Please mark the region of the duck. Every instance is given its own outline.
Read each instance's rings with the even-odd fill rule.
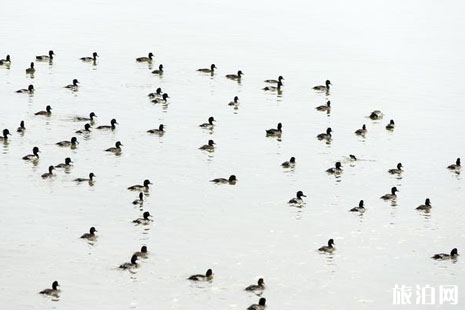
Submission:
[[[286,161],[281,164],[282,167],[285,168],[290,168],[294,167],[296,162],[295,161],[295,157],[291,157],[289,161]]]
[[[394,120],[391,119],[389,123],[386,125],[386,129],[389,130],[394,130],[395,126],[395,124]]]
[[[5,59],[1,59],[0,61],[0,65],[9,66],[11,64],[11,60],[10,55],[6,55],[6,58]]]
[[[238,96],[235,96],[233,99],[233,101],[229,102],[228,105],[231,106],[235,106],[239,105],[239,100]]]
[[[329,239],[328,241],[328,245],[326,247],[326,245],[319,248],[318,251],[323,252],[332,253],[335,249],[333,245],[335,244],[333,239]]]
[[[208,269],[205,274],[206,275],[200,274],[191,275],[189,278],[188,276],[188,280],[195,281],[208,281],[212,280],[213,276],[213,274],[212,269]]]
[[[34,62],[31,62],[30,65],[30,67],[25,70],[26,72],[26,74],[29,74],[33,75],[35,73]]]
[[[36,56],[36,60],[39,61],[52,61],[54,57],[53,56],[55,55],[53,50],[50,50],[48,53],[48,55],[42,55]]]
[[[75,133],[80,134],[90,133],[91,132],[90,127],[91,129],[91,125],[88,123],[87,122],[84,126],[84,129],[79,130],[75,131]]]
[[[319,111],[329,112],[331,109],[331,102],[328,100],[326,104],[327,105],[321,105],[316,107],[315,109]]]
[[[397,191],[398,193],[398,189],[396,187],[392,187],[391,189],[391,193],[387,194],[384,195],[380,197],[380,199],[387,200],[395,200],[397,198],[396,193]]]
[[[341,169],[342,165],[339,161],[335,163],[335,167],[332,167],[326,170],[327,173],[330,174],[338,174],[342,173],[343,170]]]
[[[352,154],[349,154],[349,159],[353,161],[357,161],[358,160],[356,156]]]
[[[2,136],[0,136],[0,141],[6,141],[4,142],[8,141],[8,135],[11,135],[8,129],[4,129],[2,133]]]
[[[215,69],[217,69],[216,65],[211,63],[210,68],[205,68],[197,69],[198,72],[209,73],[213,74]]]
[[[264,297],[260,298],[258,304],[253,304],[248,307],[247,310],[264,310],[266,307],[266,298],[262,298]]]
[[[284,80],[283,76],[280,75],[277,80],[273,79],[269,79],[264,81],[266,83],[279,84],[277,83],[282,82],[282,80]]]
[[[17,132],[22,133],[26,130],[24,121],[22,120],[20,123],[19,127],[17,128]]]
[[[365,136],[365,135],[367,132],[366,125],[364,124],[363,123],[362,128],[356,130],[355,133],[356,135]]]
[[[325,140],[323,139],[330,140],[331,140],[332,136],[332,131],[331,127],[328,127],[326,131],[326,133],[321,133],[317,135],[317,139],[320,140]]]
[[[432,207],[430,201],[430,199],[428,198],[426,198],[425,203],[417,207],[416,210],[426,211],[430,211]]]
[[[163,68],[164,68],[162,63],[161,65],[160,63],[159,68],[160,69],[154,70],[153,69],[152,74],[156,74],[161,75],[164,73]]]
[[[457,248],[455,248],[451,250],[450,254],[443,253],[435,254],[431,257],[432,259],[439,260],[457,259],[457,256],[459,256]]]
[[[208,144],[206,144],[200,147],[199,149],[201,150],[210,151],[210,152],[214,151],[215,147],[214,145],[217,144],[212,140],[208,140]]]
[[[121,150],[121,146],[123,146],[121,142],[119,141],[118,140],[115,144],[115,147],[111,147],[105,150],[107,152],[117,153],[121,153],[122,149]]]
[[[365,212],[364,201],[362,200],[361,199],[358,206],[353,208],[348,211],[352,212],[358,212],[362,213]]]
[[[263,278],[258,279],[258,280],[257,284],[253,284],[246,287],[245,290],[248,291],[260,291],[265,289],[265,284]]]
[[[94,118],[98,116],[93,112],[92,111],[89,115],[89,117],[78,116],[74,117],[74,120],[77,121],[87,121],[94,122]]]
[[[74,179],[74,181],[80,183],[85,182],[89,182],[90,184],[93,183],[94,180],[92,180],[96,177],[94,173],[92,172],[87,175],[90,177],[86,178],[78,178]]]
[[[329,91],[331,83],[330,80],[326,80],[325,83],[325,85],[318,85],[313,87],[313,90],[322,91]]]
[[[140,192],[138,196],[139,198],[134,200],[134,201],[131,203],[135,205],[139,204],[137,205],[142,205],[144,201],[144,197],[143,199],[144,196],[143,192]]]
[[[403,171],[403,167],[402,163],[398,163],[396,167],[397,168],[391,169],[390,169],[387,171],[391,174],[401,174]]]
[[[136,61],[139,62],[146,62],[151,63],[153,59],[154,54],[151,51],[149,54],[148,52],[148,57],[142,57],[136,58]]]
[[[46,295],[57,296],[59,294],[60,290],[58,288],[59,286],[58,281],[54,281],[52,284],[52,288],[48,288],[43,290],[38,293],[41,294]]]
[[[45,111],[40,111],[35,113],[34,115],[38,115],[49,116],[52,114],[51,111],[52,109],[50,105],[47,105]]]
[[[65,159],[65,163],[61,163],[55,166],[55,168],[69,168],[73,165],[70,164],[73,163],[71,159],[72,158],[66,157]]]
[[[379,110],[373,110],[375,111],[371,112],[369,118],[373,120],[377,120],[382,118],[383,117],[383,113]]]
[[[228,179],[224,178],[216,178],[209,181],[215,183],[220,184],[224,184],[228,183],[232,185],[236,184],[237,180],[236,176],[234,175],[230,175],[230,177]]]
[[[73,90],[77,90],[79,86],[77,85],[80,83],[77,79],[73,79],[72,84],[69,84],[65,86],[65,88]]]
[[[33,85],[31,84],[30,84],[27,89],[20,89],[16,91],[16,93],[29,94],[33,94],[35,90]]]
[[[266,130],[266,136],[275,136],[280,137],[282,133],[282,123],[278,123],[276,129],[274,128]]]
[[[449,165],[447,168],[451,170],[459,170],[461,167],[461,161],[459,157],[458,159],[457,157],[456,162],[457,163]]]
[[[70,147],[68,146],[75,147],[78,143],[78,142],[76,137],[72,137],[70,141],[65,140],[63,141],[57,142],[56,145],[63,147]]]
[[[149,190],[149,185],[150,185],[154,184],[149,181],[151,180],[145,179],[143,183],[143,185],[134,185],[127,188],[129,190],[134,191],[138,191],[145,190],[145,191]]]
[[[79,238],[84,239],[91,240],[95,240],[97,236],[96,237],[95,232],[97,232],[98,231],[94,228],[96,227],[90,227],[89,233],[85,233]]]
[[[208,118],[208,122],[207,123],[203,123],[198,126],[202,128],[212,129],[214,126],[213,122],[217,122],[216,121],[213,116],[212,116]]]
[[[162,97],[160,98],[156,98],[150,101],[153,103],[167,103],[167,99],[170,98],[168,94],[167,93],[163,93]]]
[[[148,94],[148,97],[152,99],[155,98],[161,98],[163,94],[162,90],[160,87],[155,90],[157,91]]]
[[[243,73],[240,69],[237,73],[238,74],[229,74],[225,76],[229,79],[236,80],[241,80],[241,75],[242,77]]]
[[[138,218],[132,221],[134,223],[138,225],[146,225],[153,221],[148,217],[152,217],[148,211],[145,211],[142,218]]]
[[[262,89],[265,91],[280,91],[282,86],[283,86],[283,84],[280,80],[277,84],[277,86],[267,86]]]
[[[114,130],[116,128],[115,124],[120,124],[115,120],[117,119],[112,119],[110,123],[110,125],[103,125],[96,127],[96,129],[103,130],[110,130],[108,129]]]
[[[135,252],[134,255],[138,256],[136,257],[146,258],[148,254],[148,251],[147,246],[142,246],[140,251]]]
[[[98,57],[100,56],[96,53],[98,52],[93,52],[92,57],[81,57],[80,60],[86,62],[96,62],[97,58]]]
[[[39,155],[38,153],[40,152],[38,147],[36,145],[32,150],[33,154],[29,154],[21,158],[24,160],[30,161],[34,161],[39,159]]]
[[[129,262],[124,263],[119,266],[120,269],[125,269],[123,270],[137,268],[138,265],[136,261],[138,260],[138,256],[134,254],[133,254]]]
[[[290,199],[288,203],[291,204],[299,204],[303,203],[303,201],[302,197],[307,197],[302,191],[298,191],[296,194],[296,197],[295,197],[291,199]]]
[[[164,125],[162,124],[160,124],[158,129],[153,129],[147,130],[148,133],[162,135],[165,133],[164,129]]]
[[[46,178],[50,178],[54,176],[53,172],[51,171],[55,170],[54,166],[49,166],[48,171],[48,172],[41,175],[41,177],[45,179]]]

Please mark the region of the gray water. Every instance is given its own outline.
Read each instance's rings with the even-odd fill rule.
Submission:
[[[12,54],[11,68],[0,67],[0,127],[13,131],[8,143],[1,144],[0,167],[1,172],[0,255],[0,303],[2,309],[154,309],[245,309],[260,297],[242,290],[262,276],[267,286],[263,294],[269,309],[391,309],[393,285],[458,285],[459,305],[464,303],[464,263],[460,256],[456,262],[430,260],[432,254],[464,249],[464,178],[445,168],[465,153],[463,134],[465,63],[463,1],[251,1],[176,1],[161,3],[150,1],[17,1],[3,0],[0,57]],[[106,125],[115,117],[120,124],[115,131],[93,132],[74,149],[56,147],[58,141],[70,139],[85,123],[72,121],[73,117],[93,111],[99,116],[95,125]],[[142,208],[155,216],[153,224],[143,227],[131,224],[143,211],[131,204],[138,194],[125,189],[148,178],[154,183]],[[117,269],[145,244],[151,253],[133,273]],[[24,71],[35,57],[51,49],[57,53],[52,65],[38,62],[32,80]],[[62,162],[70,156],[75,164],[68,172],[57,171],[55,178],[44,180],[40,177],[51,166]],[[136,63],[135,59],[150,52],[155,54],[152,70],[164,63],[164,76],[153,76],[147,64]],[[263,80],[285,76],[282,94],[263,92]],[[152,104],[145,95],[160,87],[171,96],[166,106]],[[58,300],[37,294],[57,279],[63,289]],[[211,267],[215,274],[212,282],[192,283],[185,278],[194,273],[203,273]],[[378,199],[394,185],[400,189],[396,206]],[[299,189],[308,195],[302,208],[291,207],[286,203]],[[35,145],[42,149],[37,166],[21,160]],[[234,174],[240,179],[236,185],[216,185],[207,181]],[[91,225],[97,228],[98,240],[92,245],[79,238]],[[265,129],[274,128],[279,121],[283,123],[282,139],[265,137]],[[324,172],[340,159],[345,170],[338,179]],[[328,96],[310,89],[328,79],[334,84]],[[335,238],[336,250],[331,256],[317,251],[330,238]],[[94,186],[72,182],[75,177],[86,177],[92,170],[97,176]],[[334,130],[331,145],[316,139],[329,125]],[[124,144],[121,156],[103,152],[118,140]],[[428,215],[414,210],[428,197],[434,206]],[[363,198],[367,211],[362,216],[347,212]],[[218,120],[212,132],[197,127],[212,115]],[[78,59],[95,51],[101,55],[95,66]],[[219,67],[214,77],[195,71],[212,63]],[[156,128],[162,122],[168,131],[161,137],[146,134],[146,130]],[[386,172],[401,161],[406,169],[400,178]],[[218,148],[211,154],[197,148],[214,138]],[[32,82],[37,90],[33,96],[14,93]],[[223,77],[238,70],[245,72],[241,84]],[[366,117],[376,108],[384,112],[384,119],[375,122]],[[333,107],[329,115],[314,110],[329,99]],[[296,169],[282,169],[280,163],[295,155]],[[51,118],[33,115],[49,104],[53,109]],[[62,88],[76,78],[82,83],[78,92]],[[368,132],[364,139],[353,132],[366,123]],[[14,131],[23,119],[27,128],[23,137]],[[390,118],[398,124],[392,133],[384,129]],[[237,95],[240,99],[238,110],[226,105]],[[348,154],[354,154],[361,160],[349,163]]]

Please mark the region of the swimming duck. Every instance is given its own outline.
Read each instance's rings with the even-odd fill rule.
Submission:
[[[137,205],[137,204],[142,205],[144,201],[143,196],[144,198],[144,196],[143,192],[140,192],[138,198],[139,196],[139,198],[133,201],[132,204]]]
[[[248,307],[247,310],[264,310],[266,307],[266,298],[262,298],[264,297],[260,298],[258,304],[253,304]]]
[[[232,185],[236,184],[237,180],[236,176],[235,175],[231,175],[228,179],[224,178],[218,178],[210,180],[210,182],[217,183],[217,184],[221,183],[224,184],[228,183]]]
[[[148,191],[149,189],[149,185],[150,185],[154,184],[149,181],[151,180],[145,179],[143,183],[143,185],[134,185],[127,188],[128,190],[135,191],[139,191],[143,190]]]
[[[323,246],[318,249],[318,251],[323,252],[331,253],[336,249],[332,246],[335,244],[333,239],[329,239],[328,241],[328,245],[327,246]]]
[[[389,124],[386,125],[386,129],[389,130],[394,130],[395,126],[394,120],[391,119],[389,123]]]
[[[280,80],[277,84],[277,86],[267,86],[263,88],[263,90],[268,91],[280,91],[282,86],[283,86],[282,82]]]
[[[77,79],[73,79],[72,84],[69,84],[64,87],[72,90],[77,90],[79,86],[77,85],[80,83]]]
[[[7,141],[8,139],[8,135],[11,135],[8,129],[4,129],[2,133],[4,135],[0,136],[0,141]]]
[[[97,236],[96,237],[95,232],[97,232],[98,231],[94,228],[96,227],[91,227],[89,231],[89,233],[85,233],[79,238],[90,240],[95,240]]]
[[[163,93],[162,97],[160,98],[156,98],[150,101],[153,103],[167,103],[167,98],[170,98],[168,94],[167,93]]]
[[[202,68],[197,70],[197,71],[206,73],[210,73],[212,74],[214,73],[214,69],[218,69],[217,68],[215,64],[211,64],[210,68]]]
[[[450,254],[448,254],[442,253],[433,255],[431,258],[437,260],[458,259],[457,258],[457,256],[459,256],[457,249],[458,248],[455,248],[451,250]]]
[[[86,62],[96,62],[98,56],[97,52],[93,52],[93,56],[91,57],[81,57],[80,60]]]
[[[160,63],[159,68],[160,69],[152,71],[152,74],[156,74],[161,75],[164,73],[163,68],[164,68],[162,63],[161,65]]]
[[[56,169],[53,167],[55,166],[49,166],[48,171],[48,172],[41,175],[41,177],[45,179],[46,178],[50,178],[54,176],[55,175],[51,172]]]
[[[92,171],[90,174],[89,172],[89,178],[78,178],[74,179],[74,181],[79,183],[84,182],[89,182],[90,184],[93,183],[95,175]]]
[[[331,136],[332,131],[331,127],[328,127],[326,131],[326,133],[321,133],[317,135],[317,138],[320,140],[325,140],[323,139],[330,140],[332,138],[332,134]]]
[[[459,157],[458,159],[457,157],[456,162],[457,163],[449,165],[447,168],[451,170],[459,170],[461,167],[461,162]]]
[[[282,124],[278,122],[276,130],[275,128],[274,128],[266,130],[266,136],[275,136],[280,137],[282,133]]]
[[[356,135],[365,136],[365,135],[367,132],[366,126],[364,123],[361,129],[357,129],[355,132]]]
[[[213,276],[213,273],[211,269],[208,269],[205,275],[201,274],[191,275],[188,279],[188,280],[197,281],[208,281],[212,280]]]
[[[286,161],[281,164],[282,167],[287,168],[291,168],[295,166],[295,157],[291,157],[289,161]]]
[[[257,284],[253,284],[246,287],[245,290],[248,291],[260,291],[265,289],[265,284],[263,278],[260,278]]]
[[[74,133],[82,134],[89,133],[91,132],[90,127],[91,129],[91,125],[88,123],[87,122],[84,126],[84,129],[78,130]]]
[[[78,116],[74,117],[74,120],[77,121],[87,121],[94,122],[94,117],[98,117],[97,116],[94,112],[91,112],[89,115],[89,117],[84,117]]]
[[[154,55],[153,54],[151,51],[148,55],[148,57],[142,57],[136,58],[136,61],[139,62],[146,62],[151,63]]]
[[[240,69],[237,73],[238,74],[229,74],[225,76],[229,79],[236,80],[241,80],[241,75],[242,77],[243,73]]]
[[[391,189],[391,193],[390,194],[386,194],[380,197],[380,199],[387,200],[395,200],[397,198],[396,193],[397,191],[398,193],[398,189],[396,187],[392,187]]]
[[[353,161],[357,161],[357,157],[355,155],[351,154],[349,154],[349,159]]]
[[[0,65],[1,65],[9,66],[11,64],[11,60],[10,55],[6,55],[6,58],[5,59],[1,59],[0,61]]]
[[[429,211],[432,207],[430,201],[429,197],[428,199],[427,197],[424,204],[417,207],[416,210]]]
[[[72,158],[67,157],[66,159],[65,157],[65,163],[61,163],[55,166],[55,168],[65,168],[65,169],[70,167],[72,166],[71,163],[73,163],[71,159]]]
[[[162,135],[165,133],[164,129],[164,125],[162,124],[160,124],[158,129],[155,129],[147,130],[148,133]]]
[[[122,149],[121,150],[121,146],[123,146],[121,142],[119,141],[118,140],[115,144],[115,147],[111,147],[105,150],[107,152],[117,153],[121,153]]]
[[[329,80],[326,80],[325,83],[325,85],[318,85],[313,87],[314,90],[321,91],[329,91],[331,83]]]
[[[66,141],[61,141],[56,143],[56,145],[63,147],[70,147],[68,146],[75,147],[78,143],[77,139],[76,137],[72,137],[70,141],[64,140]]]
[[[163,94],[162,89],[157,87],[156,92],[150,93],[149,92],[148,97],[152,99],[155,98],[161,98]]]
[[[130,262],[128,262],[124,263],[119,266],[120,269],[130,269],[137,268],[137,266],[138,266],[136,262],[138,258],[138,256],[134,254],[133,254],[131,258]]]
[[[32,151],[33,153],[34,154],[29,154],[21,158],[24,160],[32,161],[37,160],[39,159],[39,155],[38,153],[40,152],[38,147],[34,146]]]
[[[335,167],[330,168],[325,171],[329,174],[340,174],[343,170],[341,169],[342,165],[341,162],[336,162],[335,165]]]
[[[234,100],[228,103],[229,106],[235,106],[239,105],[238,99],[239,100],[238,96],[236,96],[232,99]]]
[[[316,107],[316,110],[320,111],[324,111],[327,112],[331,110],[331,102],[328,100],[326,104],[327,105],[321,105]]]
[[[266,83],[279,84],[277,83],[282,82],[282,80],[284,80],[283,76],[279,76],[278,79],[279,80],[271,79],[263,81]]]
[[[34,90],[34,86],[31,84],[30,84],[27,89],[20,89],[16,91],[16,93],[31,94],[33,94],[35,89]]]
[[[403,166],[402,163],[398,163],[396,168],[392,169],[390,169],[387,171],[391,174],[400,174],[404,171],[402,170]]]
[[[362,213],[365,212],[364,201],[362,200],[361,199],[358,206],[353,208],[348,211],[352,212],[358,212]]]
[[[147,246],[142,246],[140,251],[135,252],[134,255],[138,256],[136,257],[146,258],[148,254]]]
[[[52,283],[52,287],[51,289],[49,288],[43,290],[38,293],[46,295],[58,296],[58,295],[60,291],[58,288],[59,285],[57,281],[55,281]]]
[[[202,150],[210,151],[210,152],[214,151],[215,147],[213,146],[216,144],[213,140],[209,140],[208,143],[209,144],[206,144],[200,147],[199,149]]]
[[[299,204],[303,203],[303,201],[302,197],[306,197],[308,196],[304,195],[302,191],[298,191],[295,198],[290,199],[288,203],[291,204]]]
[[[114,130],[116,128],[115,124],[120,124],[115,120],[117,119],[112,119],[110,123],[110,125],[103,125],[96,127],[96,129],[103,130],[107,130],[109,129]]]
[[[52,109],[50,105],[48,105],[47,104],[46,109],[45,111],[40,111],[35,113],[34,115],[40,115],[49,116],[51,115],[51,111]]]
[[[370,119],[375,120],[381,119],[383,117],[383,113],[381,111],[377,110],[376,110],[372,112],[371,111],[370,117],[369,115]]]
[[[26,72],[26,74],[31,74],[31,75],[35,73],[34,62],[31,62],[30,65],[30,67],[25,70]]]
[[[24,121],[22,120],[20,123],[19,127],[17,128],[17,132],[18,132],[22,133],[26,130]]]
[[[203,123],[198,126],[202,128],[212,129],[214,126],[213,122],[217,122],[216,121],[213,116],[212,116],[208,118],[208,122],[207,123]]]
[[[152,217],[148,211],[145,211],[142,218],[138,218],[132,221],[134,223],[138,225],[143,224],[141,225],[146,225],[153,221],[148,217]]]
[[[51,61],[53,60],[53,56],[55,55],[53,51],[54,50],[50,50],[48,53],[48,55],[44,55],[36,56],[36,60],[39,61]]]

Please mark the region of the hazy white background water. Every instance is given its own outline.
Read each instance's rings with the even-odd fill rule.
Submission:
[[[23,137],[14,132],[9,142],[2,145],[0,160],[1,173],[0,254],[0,302],[4,309],[72,309],[96,306],[100,309],[150,309],[154,307],[176,309],[244,309],[259,298],[241,290],[262,276],[268,286],[264,293],[269,309],[337,309],[342,308],[391,309],[394,284],[439,286],[445,284],[459,285],[459,305],[464,303],[464,262],[435,262],[428,257],[457,247],[460,254],[464,248],[464,178],[444,168],[464,155],[465,46],[463,37],[465,4],[461,1],[335,1],[326,2],[280,1],[176,1],[161,3],[150,1],[117,2],[113,1],[8,1],[3,1],[0,58],[12,54],[11,69],[0,68],[0,127],[13,130],[25,119],[27,130]],[[93,110],[98,115],[97,126],[116,118],[120,124],[114,132],[94,132],[74,150],[58,148],[55,143],[69,138],[84,125],[71,120],[74,115],[86,115]],[[155,222],[146,229],[131,224],[143,212],[130,203],[138,194],[125,190],[128,185],[140,183],[147,177],[155,183],[143,208],[153,213]],[[330,117],[313,109],[327,100],[310,89],[327,78],[334,84],[329,97],[333,106]],[[135,274],[115,270],[144,244],[151,252]],[[69,155],[75,163],[69,174],[59,171],[53,180],[41,180],[40,175]],[[323,172],[349,153],[364,159],[352,165],[344,161],[345,170],[339,180]],[[53,66],[38,62],[33,80],[24,74],[35,55],[45,54],[51,48],[57,53]],[[261,91],[263,79],[285,76],[285,86],[281,97]],[[159,86],[171,96],[167,109],[152,104],[145,95]],[[166,71],[162,78],[152,75],[147,65],[134,62],[151,51],[155,53],[154,69],[162,62]],[[36,293],[58,279],[63,288],[57,303]],[[211,267],[216,275],[212,283],[193,284],[185,280],[190,274],[203,272]],[[307,194],[305,207],[297,210],[286,203],[300,189]],[[400,189],[397,207],[379,200],[393,185]],[[92,247],[78,237],[92,226],[98,228],[98,241]],[[284,123],[282,141],[265,137],[264,131],[280,122]],[[207,180],[237,174],[237,186],[216,186]],[[36,145],[42,149],[38,166],[20,160]],[[321,255],[315,250],[334,237],[337,249],[333,256]],[[75,177],[86,177],[91,170],[98,176],[94,187],[72,182]],[[314,138],[331,125],[335,137],[330,146]],[[212,115],[219,121],[213,133],[196,127]],[[429,197],[434,207],[428,217],[413,209]],[[212,63],[220,68],[214,78],[194,71]],[[346,212],[364,198],[368,212],[360,216]],[[196,149],[212,137],[218,146],[211,155]],[[161,139],[144,131],[165,123],[168,131]],[[401,180],[386,173],[400,161],[406,169]],[[298,161],[294,172],[281,169],[280,163],[294,155]],[[121,157],[102,151],[120,140],[124,145]],[[240,69],[245,73],[241,85],[223,77]],[[101,56],[96,66],[78,61],[95,51]],[[374,109],[382,110],[386,117],[377,123],[365,118]],[[37,90],[33,97],[13,92],[32,83]],[[54,108],[51,118],[32,115],[49,104]],[[62,87],[79,78],[82,87],[75,94]],[[365,122],[368,135],[363,140],[352,133]],[[226,105],[236,94],[242,103],[237,111]],[[391,117],[398,123],[394,132],[387,132],[384,127]]]

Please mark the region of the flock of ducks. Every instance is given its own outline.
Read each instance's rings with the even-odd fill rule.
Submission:
[[[148,258],[148,247],[144,245],[139,251],[133,253],[129,261],[119,265],[119,269],[126,270],[131,270],[138,267],[137,261],[141,258]],[[75,117],[76,121],[86,122],[83,129],[75,131],[76,134],[85,135],[91,132],[97,115],[92,111],[88,117],[79,116]],[[144,201],[144,193],[149,192],[150,180],[146,179],[142,185],[129,186],[127,190],[139,192],[138,198],[133,201],[133,205],[142,205]],[[70,168],[73,162],[70,157],[66,157],[64,162],[56,165],[50,165],[47,171],[40,176],[45,179],[55,177],[54,170]],[[282,75],[276,79],[269,79],[263,82],[270,84],[261,89],[265,91],[275,91],[279,93],[282,89],[284,79]],[[160,87],[154,92],[147,95],[153,103],[162,103],[166,104],[169,97],[167,93],[162,92]],[[213,281],[213,269],[208,269],[205,274],[194,274],[186,279],[192,281]],[[431,258],[438,260],[456,259],[459,254],[455,247],[449,254],[445,253],[434,254]],[[246,287],[245,290],[261,294],[265,288],[265,281],[261,277],[257,283]],[[301,207],[305,203],[303,199],[306,195],[300,189],[294,197],[289,200],[288,204]],[[131,221],[136,225],[149,225],[152,221],[150,212],[144,211],[141,217]],[[58,282],[54,281],[51,288],[43,289],[40,294],[58,297],[60,292]],[[281,137],[283,130],[283,123],[278,123],[276,128],[267,129],[265,133],[267,137]],[[214,183],[235,185],[238,180],[235,175],[231,175],[227,178],[216,178],[209,181]],[[55,144],[62,147],[76,148],[79,142],[76,136],[72,136],[69,140],[60,141]],[[317,249],[323,253],[332,253],[336,250],[334,241],[331,237],[325,245]],[[34,146],[31,154],[26,155],[21,159],[34,162],[39,160],[40,147]],[[318,134],[316,138],[330,144],[333,132],[329,126],[323,133]],[[96,227],[90,227],[89,232],[83,234],[80,238],[93,242],[97,240]],[[388,201],[395,201],[399,191],[396,187],[392,187],[390,192],[379,198]],[[51,49],[48,54],[36,56],[36,61],[46,61],[53,64],[55,53]],[[337,161],[334,166],[327,169],[327,173],[339,176],[343,171],[341,162]],[[325,92],[328,97],[331,85],[330,81],[326,80],[324,85],[313,86],[314,91]],[[118,124],[117,119],[112,119],[108,125],[101,125],[94,128],[98,130],[114,130]],[[251,305],[247,310],[263,310],[266,305],[266,299],[261,297],[257,304]],[[122,152],[122,143],[118,140],[113,147],[109,147],[104,151],[118,154]],[[206,122],[199,125],[200,128],[211,129],[215,126],[216,119],[212,115]],[[87,178],[75,178],[74,182],[87,182],[92,186],[96,175],[91,171]],[[424,212],[430,212],[432,206],[429,198],[426,198],[425,203],[415,209]],[[457,158],[455,163],[446,167],[450,170],[460,174],[461,165],[460,158]],[[198,148],[204,151],[213,152],[215,148],[215,143],[212,139],[206,144]],[[395,168],[389,169],[387,173],[399,175],[403,173],[403,164],[399,162]],[[31,84],[27,88],[19,89],[16,93],[33,95],[36,88]],[[49,117],[52,113],[52,107],[48,104],[44,110],[36,112],[35,115]],[[152,64],[154,55],[150,52],[147,57],[136,58],[136,62]],[[214,75],[217,68],[215,64],[211,64],[209,68],[201,68],[196,71]],[[229,74],[224,77],[231,80],[240,81],[244,73],[239,69],[236,74]],[[161,123],[158,128],[147,130],[150,134],[164,135],[165,126]],[[317,106],[315,110],[329,113],[331,110],[331,103],[329,99],[325,105]],[[296,163],[295,157],[291,157],[288,161],[283,162],[281,166],[286,169],[295,167]],[[78,79],[73,79],[71,84],[63,86],[75,92],[80,88]],[[364,200],[360,200],[359,205],[348,211],[360,213],[365,212]],[[376,110],[370,113],[369,118],[373,120],[383,119],[383,112]],[[0,140],[7,144],[11,134],[8,128],[4,128]],[[79,59],[84,62],[92,62],[96,64],[98,55],[95,51],[91,57],[83,57]],[[11,64],[11,58],[9,54],[4,59],[0,59],[0,66],[9,68]],[[361,128],[354,131],[355,135],[364,136],[368,133],[367,128],[364,123]],[[32,61],[29,67],[25,69],[26,74],[33,75],[36,69]],[[26,131],[25,122],[21,121],[17,131],[23,135]],[[160,75],[164,74],[164,66],[160,64],[153,74]],[[391,131],[395,129],[395,122],[391,119],[385,129]],[[239,99],[236,95],[229,105],[238,107]],[[350,154],[349,158],[353,161],[358,160],[355,155]]]

